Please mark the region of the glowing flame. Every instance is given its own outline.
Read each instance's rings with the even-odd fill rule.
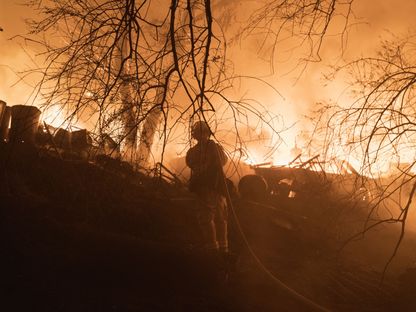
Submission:
[[[41,117],[42,121],[56,128],[62,128],[70,130],[73,128],[77,128],[80,129],[85,127],[81,124],[79,120],[73,120],[64,110],[60,105],[54,105],[48,107],[42,111]]]
[[[57,128],[61,127],[65,127],[68,126],[66,122],[66,119],[62,113],[61,109],[60,108],[56,106],[52,106],[47,109],[43,110],[42,115],[41,117],[43,121],[50,125]]]

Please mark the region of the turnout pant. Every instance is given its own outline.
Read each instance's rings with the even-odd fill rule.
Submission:
[[[208,250],[219,250],[224,252],[228,252],[228,248],[227,209],[226,199],[221,195],[211,193],[199,198],[200,200],[200,204],[198,218],[204,241],[205,247]]]

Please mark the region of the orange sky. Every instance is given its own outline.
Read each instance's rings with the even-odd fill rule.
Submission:
[[[339,81],[324,87],[321,78],[329,63],[339,60],[340,52],[339,38],[329,37],[325,40],[322,55],[324,59],[322,63],[310,65],[295,85],[294,82],[297,75],[284,75],[293,65],[292,61],[276,64],[276,72],[271,76],[269,63],[260,60],[250,45],[243,46],[243,51],[236,47],[230,50],[238,73],[248,75],[260,75],[277,88],[284,98],[279,96],[274,92],[255,84],[244,85],[250,94],[258,100],[264,102],[271,110],[284,116],[287,124],[292,124],[308,113],[308,109],[316,102],[328,100],[337,100],[345,85]],[[344,55],[347,58],[373,53],[376,48],[381,37],[388,36],[388,31],[399,35],[408,31],[416,30],[416,20],[413,15],[416,10],[416,1],[400,0],[355,0],[354,8],[356,16],[362,18],[362,23],[350,29],[348,45]],[[20,71],[28,68],[34,64],[26,55],[24,50],[15,42],[7,40],[11,37],[25,32],[24,18],[30,17],[31,13],[30,9],[17,4],[24,0],[0,0],[0,25],[4,30],[0,35],[0,97],[11,105],[25,103],[28,97],[29,89],[28,84],[22,83],[12,86],[19,79],[12,71]],[[237,4],[236,11],[241,10],[247,11],[246,2],[234,0]],[[301,130],[300,124],[289,135],[288,140],[293,142],[293,136]],[[286,55],[280,55],[280,60],[286,59]],[[242,87],[241,92],[247,92]],[[31,83],[29,78],[26,83]]]
[[[389,31],[396,33],[403,33],[416,27],[416,20],[413,15],[416,10],[416,1],[400,0],[384,0],[380,1],[366,0],[355,0],[354,8],[357,16],[362,18],[368,24],[363,24],[350,30],[349,43],[345,56],[354,56],[368,53],[377,46],[378,40]],[[32,65],[31,61],[25,56],[25,52],[15,43],[7,39],[11,37],[25,32],[24,19],[31,16],[31,10],[18,4],[23,0],[0,0],[0,25],[4,30],[0,35],[0,97],[11,103],[19,103],[25,100],[20,87],[10,87],[17,80],[11,69],[19,71]],[[319,100],[323,93],[321,88],[315,86],[322,70],[322,64],[310,66],[310,68],[295,87],[287,89],[294,81],[293,77],[287,76],[281,77],[280,74],[285,70],[278,70],[282,67],[287,68],[287,64],[277,66],[277,73],[271,79],[277,81],[276,86],[282,85],[280,92],[289,100],[297,103],[314,99]],[[324,61],[334,61],[330,58],[338,55],[338,39],[327,38],[324,48]],[[245,66],[241,68],[236,65],[240,72],[246,72],[250,74],[268,74],[269,68],[266,64],[256,61],[256,66]],[[250,60],[256,59],[254,51],[241,53],[240,59],[247,64],[244,58],[248,55]],[[243,2],[238,6],[243,8]],[[304,93],[309,95],[305,98]]]

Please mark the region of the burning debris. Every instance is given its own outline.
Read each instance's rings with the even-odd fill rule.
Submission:
[[[70,131],[39,123],[40,112],[36,108],[20,106],[11,111],[10,135],[1,145],[2,164],[11,178],[5,181],[12,195],[1,199],[15,211],[21,211],[17,207],[23,203],[34,212],[28,219],[35,224],[39,223],[53,237],[45,248],[55,251],[54,261],[65,267],[72,267],[74,263],[67,263],[52,246],[66,237],[78,243],[69,252],[76,255],[80,264],[75,264],[77,271],[87,264],[81,250],[94,259],[85,244],[127,247],[118,251],[123,255],[131,254],[130,248],[138,248],[154,260],[154,253],[163,255],[164,274],[176,276],[173,272],[180,266],[176,262],[188,263],[190,283],[211,283],[226,271],[230,284],[241,281],[233,288],[237,295],[270,283],[259,277],[258,266],[252,259],[251,251],[274,274],[280,274],[287,285],[321,304],[345,311],[360,304],[367,304],[374,307],[391,299],[377,283],[377,274],[343,263],[335,263],[331,260],[341,239],[347,235],[340,232],[341,225],[333,219],[344,220],[340,213],[343,207],[354,210],[357,216],[362,216],[362,210],[352,208],[358,204],[363,209],[367,202],[363,200],[351,200],[353,194],[361,192],[357,181],[362,177],[352,170],[337,175],[314,169],[321,167],[316,156],[302,163],[298,159],[287,166],[253,165],[255,175],[244,176],[239,182],[237,191],[232,184],[228,185],[232,208],[230,220],[230,247],[237,260],[214,260],[200,251],[203,241],[198,224],[196,199],[170,169],[159,163],[157,171],[163,179],[147,176],[138,172],[129,164],[110,157],[105,153],[85,156],[83,162],[75,161],[74,155],[97,149],[86,130]],[[110,136],[103,135],[101,148],[108,152],[117,148]],[[209,276],[201,276],[201,265],[207,267],[207,258],[212,260]],[[123,263],[136,275],[145,274],[128,261]],[[16,239],[15,244],[23,252],[31,254],[32,250]],[[13,147],[17,149],[9,163],[5,161],[5,153]],[[350,187],[349,193],[341,194],[340,180]],[[39,236],[39,244],[46,244],[37,229],[33,229],[31,235]],[[87,232],[93,236],[85,242],[78,238]],[[8,237],[18,237],[11,227],[7,227]],[[145,266],[154,272],[159,266],[146,262]],[[121,269],[110,263],[106,263],[114,273]],[[9,218],[20,218],[15,212],[7,211]],[[176,288],[188,293],[188,288],[179,283]],[[130,240],[148,240],[145,245]],[[250,294],[246,294],[248,302],[255,300]],[[276,306],[269,297],[270,310]],[[133,260],[141,258],[134,253]],[[157,282],[149,275],[149,281]],[[27,223],[18,227],[29,227]],[[114,239],[107,235],[118,235]],[[228,302],[234,310],[235,304]],[[349,227],[342,226],[343,232]]]
[[[297,138],[304,141],[296,120],[301,110],[295,105],[274,105],[283,98],[309,101],[319,93],[312,69],[307,89],[279,93],[289,80],[273,74],[263,79],[258,76],[268,58],[272,69],[279,62],[279,73],[301,70],[331,52],[325,35],[339,32],[342,52],[353,17],[353,1],[253,1],[237,8],[237,1],[81,1],[59,0],[51,1],[28,1],[27,6],[35,10],[27,35],[15,36],[27,43],[29,55],[34,44],[37,56],[32,59],[37,67],[19,74],[21,81],[35,72],[33,103],[42,103],[45,112],[33,106],[0,104],[0,159],[2,239],[7,264],[6,291],[11,302],[20,304],[23,297],[32,299],[25,310],[38,308],[31,302],[47,297],[49,310],[188,310],[271,311],[285,309],[293,312],[306,309],[344,311],[405,309],[415,303],[409,299],[414,285],[414,270],[409,269],[396,286],[394,273],[386,276],[386,269],[396,255],[408,224],[408,213],[416,190],[413,152],[414,102],[413,36],[402,42],[386,42],[377,57],[362,56],[348,64],[337,63],[352,73],[358,89],[350,107],[347,103],[322,104],[312,121],[319,148],[334,149],[331,165],[321,160],[319,154],[303,161]],[[345,256],[346,243],[361,237],[379,225],[399,228],[399,240],[390,228]],[[373,169],[390,161],[392,156],[407,158],[398,161],[399,179],[376,180]],[[380,249],[395,250],[381,274],[359,258],[376,245],[375,259],[386,258]],[[231,167],[239,169],[242,157],[251,165],[252,174],[234,177],[238,190],[221,168],[228,158],[236,160]],[[172,155],[184,155],[190,178],[183,178],[164,161]],[[333,159],[351,152],[361,161],[359,172],[350,163]],[[74,118],[89,126],[74,127]],[[254,61],[253,45],[262,61]],[[205,131],[195,131],[195,125],[203,123]],[[67,294],[81,299],[68,303]],[[52,110],[54,122],[43,115]],[[266,159],[274,162],[267,164],[255,164]],[[236,50],[238,40],[244,49]],[[280,62],[290,56],[291,62]],[[239,22],[247,17],[247,25]],[[334,89],[343,89],[343,82]]]

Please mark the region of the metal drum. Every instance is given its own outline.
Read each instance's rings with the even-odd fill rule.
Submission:
[[[7,106],[6,102],[0,100],[0,142],[4,142],[8,141],[9,126],[10,122],[11,114],[11,108]]]
[[[16,105],[11,107],[11,119],[10,138],[10,142],[34,144],[36,135],[38,129],[41,112],[37,107],[33,106],[20,105]]]

